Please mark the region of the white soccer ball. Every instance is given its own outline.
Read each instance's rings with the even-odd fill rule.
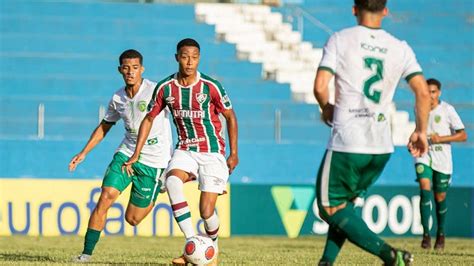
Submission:
[[[214,244],[211,238],[207,236],[203,235],[197,235],[187,239],[184,249],[184,255],[187,261],[193,264],[200,265],[204,265],[210,263],[214,259],[216,251]]]

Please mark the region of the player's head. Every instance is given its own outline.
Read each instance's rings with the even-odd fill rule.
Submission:
[[[118,70],[122,75],[123,79],[127,86],[133,86],[141,82],[142,78],[142,73],[144,72],[144,68],[142,64],[143,62],[143,56],[137,51],[133,49],[130,49],[125,51],[120,55],[119,60],[120,66],[119,64]]]
[[[194,75],[196,73],[200,58],[200,46],[198,42],[191,38],[187,38],[178,42],[175,56],[176,60],[179,64],[179,71],[181,75],[186,76]]]
[[[431,97],[431,103],[432,107],[436,106],[439,102],[439,98],[441,95],[441,83],[437,79],[431,78],[427,80],[427,82]]]
[[[353,13],[357,18],[359,23],[361,23],[360,22],[364,16],[376,16],[380,18],[381,19],[387,15],[388,14],[388,10],[386,6],[387,0],[354,0]]]

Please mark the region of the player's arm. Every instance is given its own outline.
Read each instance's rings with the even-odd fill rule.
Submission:
[[[228,136],[229,138],[230,153],[228,158],[227,160],[227,164],[229,169],[229,173],[233,173],[232,172],[239,162],[238,153],[238,125],[235,113],[233,109],[227,109],[222,112],[222,114],[226,120]]]
[[[134,172],[132,168],[133,163],[137,162],[139,158],[140,154],[152,128],[153,122],[155,118],[166,106],[163,101],[163,90],[159,90],[159,88],[154,89],[159,91],[156,97],[152,98],[148,106],[149,111],[142,121],[140,125],[135,148],[134,154],[130,157],[128,161],[124,163],[122,167],[122,171],[126,171],[129,176],[133,176]]]
[[[69,171],[74,171],[79,163],[80,163],[84,160],[86,156],[95,146],[101,142],[114,124],[115,123],[110,123],[104,120],[96,127],[96,128],[91,135],[87,143],[81,151],[72,158],[69,164]]]
[[[321,117],[324,123],[326,123],[329,127],[332,124],[334,107],[333,105],[329,103],[329,83],[333,76],[333,73],[325,68],[319,68],[316,74],[316,78],[315,78],[313,91],[316,98],[318,102],[322,112]]]
[[[434,144],[438,144],[454,142],[465,142],[467,139],[467,134],[464,129],[459,129],[461,130],[456,130],[454,134],[445,136],[440,136],[436,134],[431,135],[431,143]]]
[[[430,95],[427,83],[423,75],[417,74],[409,80],[409,85],[415,94],[416,126],[415,130],[410,137],[408,145],[408,148],[411,154],[415,157],[419,157],[427,152],[428,147],[427,132],[428,118],[430,110],[430,103],[431,105]]]

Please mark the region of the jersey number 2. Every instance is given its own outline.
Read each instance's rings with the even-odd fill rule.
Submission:
[[[372,86],[383,79],[383,71],[384,67],[383,65],[383,61],[379,59],[371,57],[367,57],[365,58],[364,59],[364,67],[369,69],[372,70],[374,65],[375,67],[375,73],[366,80],[363,87],[364,95],[371,100],[376,103],[380,103],[381,91],[374,88],[371,89]]]

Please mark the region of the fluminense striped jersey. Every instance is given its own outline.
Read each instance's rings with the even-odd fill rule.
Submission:
[[[233,108],[230,100],[224,89],[219,82],[202,73],[197,72],[197,78],[195,83],[189,86],[184,87],[178,83],[177,74],[171,75],[158,83],[153,96],[148,107],[149,115],[153,117],[157,116],[167,105],[172,113],[177,130],[178,138],[177,149],[199,152],[210,153],[220,153],[225,155],[225,142],[222,134],[222,124],[219,118],[219,113]]]

